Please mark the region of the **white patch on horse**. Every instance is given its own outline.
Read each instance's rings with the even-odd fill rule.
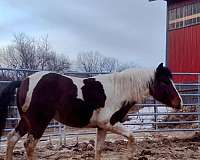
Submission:
[[[73,83],[77,86],[78,93],[77,94],[77,98],[79,98],[83,100],[83,96],[81,88],[83,87],[81,86],[84,86],[83,80],[84,79],[75,77],[65,76],[67,77],[71,79],[72,79]]]
[[[171,82],[174,88],[178,95],[178,96],[181,100],[181,101],[180,105],[183,106],[183,102],[182,98],[177,90],[177,88],[176,88],[174,83],[171,79]]]
[[[40,71],[42,72],[38,72],[30,76],[29,77],[29,84],[28,93],[27,91],[25,102],[23,106],[22,107],[22,111],[25,112],[28,110],[32,97],[32,94],[34,89],[41,78],[45,75],[51,72],[45,71]]]
[[[154,76],[155,72],[154,70],[140,69],[129,69],[121,72],[105,75],[103,75],[95,76],[96,80],[101,82],[103,85],[104,90],[107,98],[106,99],[105,106],[99,110],[94,112],[90,122],[93,123],[97,122],[98,123],[109,123],[111,117],[115,112],[121,108],[122,102],[127,101],[132,102],[134,101],[138,103],[139,102],[150,95],[148,83],[152,80],[154,80]]]

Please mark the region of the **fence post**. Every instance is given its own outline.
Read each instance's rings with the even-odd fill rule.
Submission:
[[[63,124],[59,123],[59,131],[60,141],[60,145],[61,147],[63,143],[62,132],[62,125]]]
[[[158,109],[156,104],[156,100],[154,100],[154,105],[155,103],[154,108],[154,122],[156,122],[154,125],[155,130],[157,130],[158,129],[157,124],[157,117]]]
[[[66,146],[67,145],[66,142],[66,125],[64,125],[62,133],[63,135],[63,145]]]

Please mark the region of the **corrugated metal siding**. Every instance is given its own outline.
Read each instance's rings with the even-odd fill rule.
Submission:
[[[168,31],[168,55],[167,60],[168,58],[168,63],[167,63],[170,69],[174,72],[200,72],[200,25],[196,25],[188,27],[171,31]],[[175,77],[175,81],[182,82],[193,82],[197,80],[197,78],[195,77],[188,77],[184,76],[182,77]]]
[[[200,1],[200,0],[168,0],[168,10],[176,8],[182,6],[187,5],[191,3],[195,3]]]

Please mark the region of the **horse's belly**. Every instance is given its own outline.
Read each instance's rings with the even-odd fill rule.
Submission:
[[[90,120],[92,116],[92,113],[84,112],[86,113],[82,112],[82,114],[78,113],[72,113],[74,114],[67,113],[63,114],[63,113],[56,112],[55,117],[54,115],[54,119],[58,121],[59,122],[71,127],[76,127],[81,128],[86,127],[90,127],[95,126],[90,124]]]

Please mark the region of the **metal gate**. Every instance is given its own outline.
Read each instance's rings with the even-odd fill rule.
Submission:
[[[184,103],[184,107],[183,111],[179,112],[173,112],[172,109],[168,108],[164,105],[156,101],[152,98],[147,99],[141,104],[137,104],[137,107],[143,108],[139,112],[135,113],[130,113],[129,116],[132,119],[124,124],[131,128],[133,132],[163,132],[186,131],[200,131],[200,73],[174,73],[177,77],[178,75],[197,76],[198,78],[198,82],[185,84],[181,83],[177,83],[176,85],[182,96]],[[47,139],[52,136],[60,137],[60,139],[68,135],[68,136],[90,134],[95,134],[95,131],[85,131],[77,133],[65,132],[64,125],[60,124],[53,119],[48,126],[42,139]],[[10,115],[7,119],[7,126],[5,130],[6,133],[13,129],[20,119],[15,103],[9,107],[9,111]],[[20,71],[26,76],[38,71],[36,70],[19,70],[3,68],[4,69],[0,69],[0,72],[2,75],[9,74],[8,72],[12,72],[12,75],[16,75],[15,79],[19,79]],[[67,72],[64,74],[82,77],[87,77],[92,75],[103,74],[107,73],[91,73]],[[7,81],[0,81],[0,87],[9,82]],[[6,136],[1,139],[6,141]]]

